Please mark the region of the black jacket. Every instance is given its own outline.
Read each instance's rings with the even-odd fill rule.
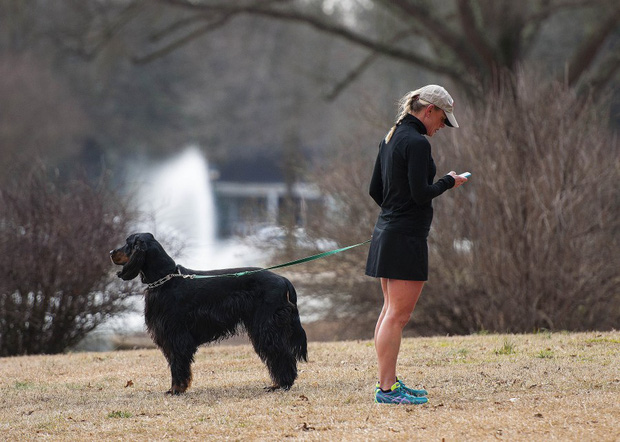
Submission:
[[[407,115],[398,126],[389,142],[382,141],[379,147],[379,151],[375,164],[369,191],[370,195],[381,208],[376,227],[386,230],[395,231],[412,236],[427,237],[433,217],[432,199],[454,186],[455,180],[448,174],[432,184],[437,170],[431,154],[431,146],[425,135],[426,129],[423,123],[413,115]]]

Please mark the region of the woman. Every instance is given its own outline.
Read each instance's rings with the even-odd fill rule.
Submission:
[[[370,185],[370,195],[382,209],[375,226],[366,267],[366,275],[380,278],[384,299],[384,304],[375,328],[375,345],[377,353],[379,380],[375,389],[375,401],[381,403],[420,404],[428,402],[426,390],[413,390],[396,377],[396,365],[404,326],[408,322],[428,276],[428,257],[427,240],[433,215],[432,200],[447,190],[462,185],[467,179],[452,172],[433,183],[436,172],[429,141],[423,135],[430,137],[445,126],[458,127],[453,111],[453,99],[442,86],[429,85],[408,93],[399,101],[399,113],[396,122],[380,145]]]

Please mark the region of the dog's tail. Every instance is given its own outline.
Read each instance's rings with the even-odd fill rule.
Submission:
[[[295,307],[292,311],[292,327],[291,344],[294,355],[298,361],[307,361],[307,336],[301,324],[299,313],[297,307],[297,294],[293,284],[286,280],[288,293],[287,295],[290,303]]]

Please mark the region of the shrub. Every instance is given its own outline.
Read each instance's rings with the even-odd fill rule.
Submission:
[[[438,201],[430,244],[432,276],[421,302],[424,326],[454,333],[469,333],[482,329],[501,332],[528,332],[542,328],[550,330],[605,330],[617,325],[620,318],[619,278],[620,256],[617,252],[619,237],[620,168],[618,143],[607,128],[608,114],[602,104],[580,96],[560,84],[547,84],[522,77],[515,95],[506,93],[491,97],[484,106],[462,113],[463,127],[453,134],[455,147],[441,163],[454,163],[460,168],[474,171],[470,182]]]
[[[0,356],[61,352],[76,343],[110,316],[125,309],[124,299],[130,294],[122,291],[110,277],[110,262],[108,254],[111,239],[123,238],[130,215],[121,199],[102,183],[92,185],[83,180],[62,181],[57,177],[49,177],[43,168],[36,169],[0,190],[0,205],[3,209],[0,215],[0,266],[3,270],[3,276],[0,280]]]

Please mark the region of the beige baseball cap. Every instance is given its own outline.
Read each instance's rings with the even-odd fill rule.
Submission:
[[[425,102],[428,104],[432,104],[444,111],[448,120],[447,123],[448,126],[458,128],[459,126],[453,112],[454,101],[446,89],[438,85],[427,85],[413,92],[413,95],[419,95],[419,100]]]

